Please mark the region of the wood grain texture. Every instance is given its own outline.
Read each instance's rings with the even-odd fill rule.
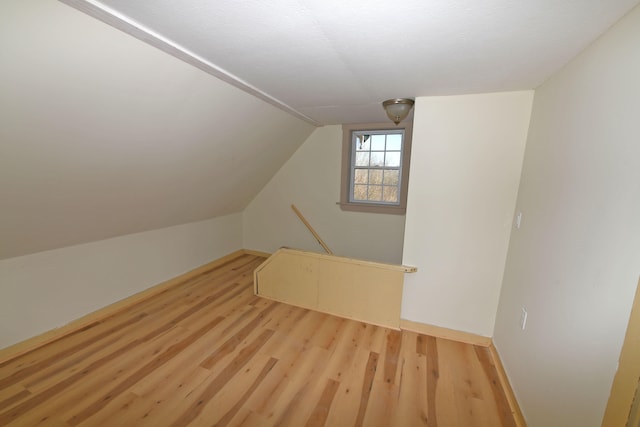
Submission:
[[[254,276],[256,294],[273,300],[369,323],[399,329],[404,273],[414,270],[405,266],[373,262],[284,248],[279,250],[257,269]]]
[[[447,339],[485,347],[489,347],[492,342],[491,338],[470,333],[422,323],[401,319],[400,322],[400,328],[404,330],[416,332],[425,335]]]
[[[131,305],[139,301],[145,300],[190,278],[195,277],[217,266],[222,265],[231,260],[236,258],[243,253],[252,251],[239,250],[213,261],[172,279],[147,289],[73,321],[66,325],[49,331],[0,350],[0,363],[4,362],[19,355],[56,340],[59,338],[93,326],[99,321],[109,316],[120,309]]]
[[[517,427],[526,427],[527,425],[524,417],[501,360],[498,352],[495,346],[492,344],[487,348],[490,357],[488,359],[483,365],[488,376],[494,382],[499,382],[499,387],[494,387],[494,391],[497,393],[496,389],[500,389],[500,394],[503,395],[507,402],[505,410],[507,406],[511,411],[511,415]]]
[[[640,281],[637,287],[624,341],[619,360],[618,368],[614,378],[602,425],[604,427],[612,427],[625,425],[632,426],[640,426],[640,386]]]
[[[291,207],[294,212],[312,234],[319,244],[322,246],[326,253],[332,255],[333,253],[320,236],[294,204],[292,204]]]
[[[182,281],[143,300],[139,300],[68,335],[0,364],[0,426],[439,426],[515,426],[490,353],[485,348],[406,331],[398,331],[267,300],[253,295],[253,270],[265,259],[241,253],[236,258]]]

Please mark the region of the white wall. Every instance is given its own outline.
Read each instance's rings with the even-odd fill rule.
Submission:
[[[338,255],[395,263],[401,263],[404,220],[404,215],[394,215],[348,212],[342,211],[336,203],[340,200],[342,126],[326,126],[315,130],[303,144],[254,199],[244,211],[244,248],[273,252],[282,246],[324,252],[290,207],[292,203],[296,205],[333,252]]]
[[[533,91],[516,92],[443,97],[423,97],[416,100],[411,170],[405,230],[403,264],[418,266],[418,273],[405,275],[402,315],[404,319],[492,337],[507,250],[533,97]]]
[[[512,234],[495,332],[495,342],[530,427],[600,426],[614,375],[640,271],[640,8],[636,7],[630,14],[536,91],[517,207],[523,214],[522,228]],[[529,314],[526,330],[521,331],[518,324],[521,307],[526,307]]]
[[[221,257],[242,247],[242,220],[241,213],[209,220],[140,233],[8,259],[0,261],[0,349],[67,323],[91,312]]]

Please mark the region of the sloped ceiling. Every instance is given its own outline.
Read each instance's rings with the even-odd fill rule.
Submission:
[[[589,0],[516,2],[511,0],[408,0],[404,2],[316,0],[248,1],[210,0],[1,0],[0,5],[0,259],[239,212],[314,129],[312,124],[386,121],[379,102],[387,98],[530,89],[538,85],[635,5],[639,0]],[[96,12],[91,14],[113,25],[115,20],[133,29],[137,39],[62,3]]]
[[[2,0],[0,6],[0,259],[136,232],[195,221],[241,211],[315,127],[150,46],[61,3],[51,0]]]
[[[381,121],[386,119],[380,103],[387,98],[463,94],[532,89],[538,86],[637,4],[639,0],[539,0],[525,1],[503,0],[242,0],[60,0],[77,7],[92,6],[105,14],[120,18],[146,33],[146,39],[157,37],[217,67],[315,121],[326,124]]]

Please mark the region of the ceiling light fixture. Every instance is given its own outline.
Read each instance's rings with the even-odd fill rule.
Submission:
[[[406,98],[402,98],[398,99],[390,99],[383,102],[382,105],[386,112],[388,117],[397,125],[408,116],[409,113],[414,104],[414,100]]]

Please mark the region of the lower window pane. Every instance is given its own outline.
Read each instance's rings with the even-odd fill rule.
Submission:
[[[353,196],[354,200],[358,200],[363,201],[367,200],[367,185],[354,185],[354,192]]]
[[[399,170],[385,170],[384,173],[384,184],[387,185],[398,185],[399,177]]]
[[[373,169],[369,171],[369,183],[372,184],[376,184],[381,185],[383,182],[383,170],[375,169]]]
[[[368,176],[369,170],[367,169],[356,169],[354,175],[354,183],[357,184],[367,184],[368,182]]]
[[[370,185],[368,189],[368,200],[373,201],[381,201],[382,199],[382,186]]]
[[[383,192],[383,201],[393,203],[398,203],[398,191],[397,187],[393,187],[385,186]]]

